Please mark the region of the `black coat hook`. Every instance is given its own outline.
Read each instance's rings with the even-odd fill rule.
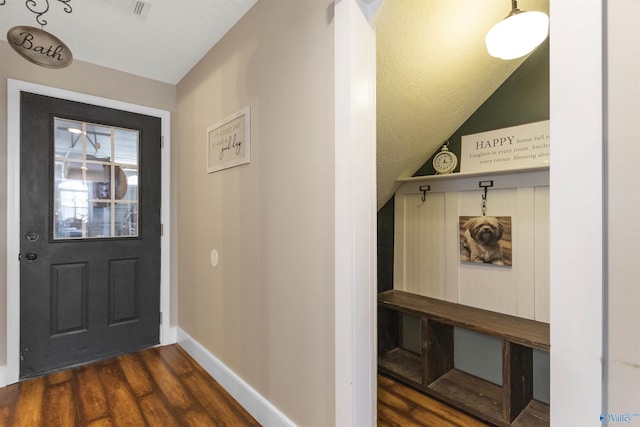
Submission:
[[[486,204],[488,188],[493,187],[493,180],[488,180],[490,181],[480,181],[479,183],[479,187],[484,189],[484,194],[481,196],[482,200],[482,215],[485,216],[486,214]]]
[[[421,201],[424,203],[426,199],[426,194],[429,190],[430,192],[430,185],[423,185],[419,187],[420,191],[422,192]]]

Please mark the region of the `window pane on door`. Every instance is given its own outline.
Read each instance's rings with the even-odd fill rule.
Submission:
[[[53,208],[54,232],[53,239],[90,239],[95,238],[138,237],[138,185],[139,131],[56,118],[54,122],[54,175],[53,184],[54,204]]]

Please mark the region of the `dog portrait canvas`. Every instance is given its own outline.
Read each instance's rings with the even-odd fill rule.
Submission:
[[[504,266],[512,266],[512,241],[511,216],[459,216],[460,258],[462,262],[470,262]]]

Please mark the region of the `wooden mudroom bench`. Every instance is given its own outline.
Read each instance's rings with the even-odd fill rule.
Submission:
[[[533,349],[550,351],[549,324],[453,303],[396,290],[390,290],[378,294],[379,318],[378,334],[379,346],[378,368],[381,373],[392,377],[495,425],[504,426],[549,426],[549,406],[533,399]],[[454,327],[462,328],[502,340],[502,387],[454,368]],[[421,327],[421,354],[416,354],[400,347],[401,312],[420,318]]]

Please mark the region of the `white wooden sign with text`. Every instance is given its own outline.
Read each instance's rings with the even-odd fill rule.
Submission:
[[[250,147],[251,143],[250,128],[250,105],[229,116],[215,124],[207,128],[207,172],[211,173],[236,166],[245,164],[250,162]]]
[[[468,173],[477,172],[488,172],[506,170],[515,170],[549,165],[550,142],[549,127],[549,120],[462,136],[461,141],[461,165],[460,172]]]

